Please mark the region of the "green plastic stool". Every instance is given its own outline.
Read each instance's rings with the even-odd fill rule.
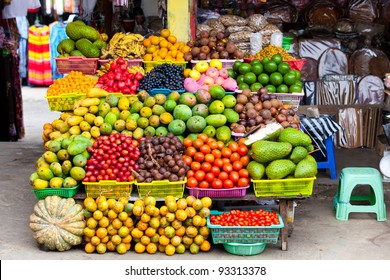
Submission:
[[[334,199],[334,205],[336,209],[336,220],[348,221],[349,213],[353,212],[368,213],[377,213],[377,221],[386,221],[386,208],[384,200],[384,195],[382,178],[381,174],[377,169],[366,167],[349,167],[342,169],[339,182],[338,191]],[[371,187],[369,195],[352,195],[352,190],[358,185],[370,185]],[[370,205],[352,205],[350,201],[368,201]]]

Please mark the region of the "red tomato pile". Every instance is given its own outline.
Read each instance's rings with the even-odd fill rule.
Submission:
[[[143,74],[138,72],[135,74],[128,72],[128,62],[123,58],[119,58],[110,64],[110,68],[108,72],[101,76],[98,80],[96,86],[105,90],[109,92],[120,92],[124,94],[136,94],[139,86],[139,81],[143,79]]]
[[[213,138],[209,138],[206,134],[200,133],[195,141],[190,138],[185,138],[183,141],[185,148],[183,159],[190,168],[187,172],[187,186],[191,188],[195,187],[200,188],[226,189],[246,187],[249,183],[249,172],[245,168],[249,162],[248,149],[243,142],[232,142],[226,147],[222,141],[217,141]]]
[[[279,219],[277,213],[273,211],[271,212],[259,209],[261,210],[252,210],[248,211],[232,210],[230,212],[226,212],[222,214],[217,216],[213,215],[210,216],[210,223],[215,225],[228,226],[269,226],[276,225],[280,224]]]
[[[103,180],[115,180],[119,182],[129,182],[134,181],[134,175],[132,174],[132,170],[137,171],[139,168],[137,162],[139,158],[140,154],[137,141],[128,136],[117,133],[109,135],[101,136],[94,142],[92,146],[88,147],[88,151],[91,155],[85,167],[86,175],[82,182],[97,182]]]

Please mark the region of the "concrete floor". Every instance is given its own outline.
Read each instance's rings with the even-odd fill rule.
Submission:
[[[213,246],[209,253],[176,255],[169,257],[159,253],[155,255],[143,254],[139,255],[131,251],[124,255],[113,253],[107,253],[103,255],[85,253],[82,247],[78,247],[66,252],[50,252],[39,249],[28,226],[30,214],[37,200],[28,181],[30,175],[35,169],[35,162],[43,152],[41,135],[43,123],[54,121],[59,116],[59,112],[50,112],[45,98],[46,88],[33,88],[23,87],[23,93],[24,119],[26,131],[26,137],[16,142],[0,142],[0,219],[3,223],[0,227],[0,260],[126,260],[130,259],[147,260],[157,259],[162,260],[188,259],[233,260],[242,259],[261,260],[390,260],[390,182],[384,182],[388,221],[384,222],[377,222],[375,214],[351,214],[348,222],[342,222],[335,219],[335,213],[333,209],[333,199],[337,186],[338,180],[330,180],[328,174],[324,172],[319,173],[317,178],[312,196],[308,199],[298,201],[295,213],[294,231],[288,240],[288,251],[281,251],[280,244],[268,245],[262,254],[250,257],[241,257],[229,254],[220,246]],[[366,149],[336,149],[337,169],[349,166],[369,166],[378,168],[381,157],[376,154],[374,150]]]

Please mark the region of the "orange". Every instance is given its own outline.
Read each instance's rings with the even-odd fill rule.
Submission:
[[[148,38],[144,40],[143,43],[144,46],[147,47],[151,45],[151,42],[149,38]]]
[[[85,246],[85,252],[89,253],[93,253],[94,252],[96,247],[90,243],[87,243]]]
[[[151,45],[146,48],[146,53],[151,54],[155,52],[156,50],[156,46],[155,45]]]
[[[210,250],[211,246],[209,242],[210,241],[204,240],[200,246],[200,250],[206,252]]]
[[[186,53],[190,51],[191,49],[189,46],[185,45],[186,46],[182,46],[184,47],[179,50],[183,53]]]
[[[161,48],[168,48],[169,42],[167,40],[163,39],[164,40],[161,40],[159,44]]]
[[[152,45],[158,45],[160,40],[159,41],[159,37],[153,35],[149,37],[150,41]]]
[[[189,72],[190,74],[191,70],[190,68],[186,68],[184,71],[184,77],[187,77],[185,78],[189,77]]]
[[[159,56],[164,59],[167,55],[168,51],[166,48],[161,48],[158,53],[158,57]]]
[[[153,59],[153,61],[161,61],[162,60],[160,56],[155,56]]]
[[[176,57],[178,53],[178,51],[176,50],[171,50],[171,55],[173,58],[177,58]]]
[[[168,38],[169,37],[171,33],[170,33],[169,29],[162,29],[160,32],[160,36],[165,37],[163,38]]]
[[[175,44],[177,42],[177,38],[175,36],[171,35],[170,36],[169,35],[167,39],[170,43]]]
[[[151,61],[153,58],[152,54],[148,54],[150,53],[146,54],[143,58],[144,61]]]

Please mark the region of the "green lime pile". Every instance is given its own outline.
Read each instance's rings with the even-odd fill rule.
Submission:
[[[295,69],[291,69],[288,63],[282,60],[282,56],[279,54],[274,54],[271,59],[265,58],[261,61],[255,58],[250,63],[237,61],[233,64],[232,68],[228,70],[230,77],[236,79],[239,90],[242,90],[248,88],[253,92],[257,92],[260,88],[265,87],[269,93],[300,93],[302,90],[302,83],[300,80],[301,72]]]

